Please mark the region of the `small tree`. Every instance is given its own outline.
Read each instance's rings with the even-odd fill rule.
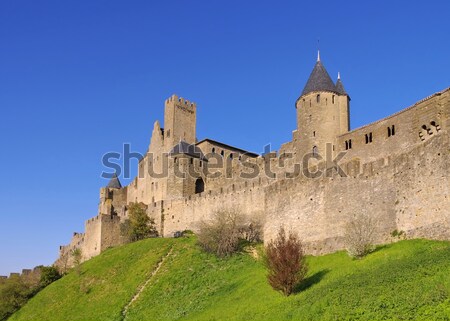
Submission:
[[[285,231],[282,227],[278,233],[277,237],[268,244],[265,250],[265,262],[268,273],[268,280],[270,285],[276,290],[281,291],[284,295],[289,296],[300,282],[303,281],[307,273],[308,268],[305,260],[305,256],[302,248],[302,244],[297,235],[291,232],[287,237]]]
[[[12,276],[6,280],[1,284],[0,289],[0,320],[5,320],[27,302],[27,301],[32,294],[32,290],[29,285],[24,282],[21,276]]]
[[[121,224],[121,233],[124,238],[129,242],[133,242],[154,236],[158,235],[156,229],[154,220],[150,218],[147,214],[145,209],[145,205],[141,203],[130,203],[128,210],[128,214],[129,218],[125,222]]]
[[[82,256],[82,252],[80,248],[75,248],[71,250],[71,255],[73,259],[73,263],[75,270],[79,276],[80,272],[81,274],[80,264],[81,266]]]
[[[364,213],[360,213],[362,214],[355,215],[353,219],[346,225],[344,238],[347,251],[350,256],[356,258],[361,258],[373,251],[374,247],[374,236],[376,228],[375,220],[369,215]]]
[[[63,275],[66,273],[67,273],[69,260],[69,254],[71,253],[66,252],[60,255],[59,263],[57,267],[60,274]]]

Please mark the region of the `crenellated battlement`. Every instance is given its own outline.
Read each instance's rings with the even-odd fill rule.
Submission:
[[[175,94],[172,95],[172,96],[165,100],[165,105],[171,104],[175,104],[181,106],[191,107],[196,108],[196,103],[194,102],[192,102],[182,97],[179,97]]]

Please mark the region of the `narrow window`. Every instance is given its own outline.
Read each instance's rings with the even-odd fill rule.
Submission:
[[[313,156],[317,156],[318,154],[318,150],[317,146],[314,146],[312,150],[312,152]]]
[[[332,95],[332,102],[334,105],[335,101],[335,97],[336,96]]]
[[[319,93],[316,97],[316,102],[319,103],[320,103],[320,95]]]
[[[368,144],[369,142],[368,138],[368,134],[365,134],[365,143]]]
[[[174,164],[175,162],[177,165],[178,161],[178,160],[175,156],[174,160]]]
[[[313,132],[313,137],[317,136],[316,135],[316,132],[314,130]]]
[[[230,153],[229,158],[232,159],[233,159],[233,155],[234,154]]]
[[[212,153],[215,153],[215,148],[212,148]]]
[[[220,154],[221,154],[222,158],[224,155],[224,151],[222,150]]]
[[[345,141],[345,150],[348,150],[349,148],[349,142],[347,141]]]
[[[369,141],[371,144],[372,140],[372,133],[373,132],[369,133]]]
[[[202,178],[198,178],[195,183],[195,194],[196,194],[204,192],[205,184]]]
[[[388,135],[389,138],[391,135],[391,129],[389,126],[387,129]]]
[[[352,141],[350,138],[349,143],[349,149],[352,149]]]
[[[194,163],[194,159],[192,158],[190,158],[190,164],[193,164]]]
[[[391,130],[391,134],[392,136],[395,135],[395,125],[392,125]]]

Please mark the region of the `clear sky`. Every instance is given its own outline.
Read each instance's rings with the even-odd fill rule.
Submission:
[[[31,1],[0,1],[0,144],[1,148],[0,205],[0,275],[41,264],[51,264],[57,257],[59,245],[68,243],[74,231],[83,232],[85,220],[96,215],[99,198],[99,188],[108,182],[100,177],[102,171],[101,156],[108,151],[121,151],[123,142],[130,142],[133,150],[145,152],[155,119],[163,120],[163,100],[175,93],[198,103],[197,134],[199,139],[207,137],[256,152],[262,152],[264,144],[271,143],[274,149],[291,139],[291,133],[296,127],[294,102],[299,95],[314,65],[319,37],[322,62],[334,80],[339,72],[351,99],[351,118],[352,128],[377,120],[409,106],[418,100],[450,86],[450,1],[158,1]]]

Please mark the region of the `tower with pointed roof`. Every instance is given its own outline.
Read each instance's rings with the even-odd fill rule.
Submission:
[[[320,58],[320,53],[318,52],[317,60],[315,65],[300,96],[296,101],[297,117],[297,129],[295,137],[296,147],[300,157],[308,153],[311,153],[325,157],[327,143],[330,144],[331,151],[336,151],[336,140],[338,135],[345,133],[349,131],[349,106],[350,98],[346,92],[339,74],[336,84],[332,81]]]

